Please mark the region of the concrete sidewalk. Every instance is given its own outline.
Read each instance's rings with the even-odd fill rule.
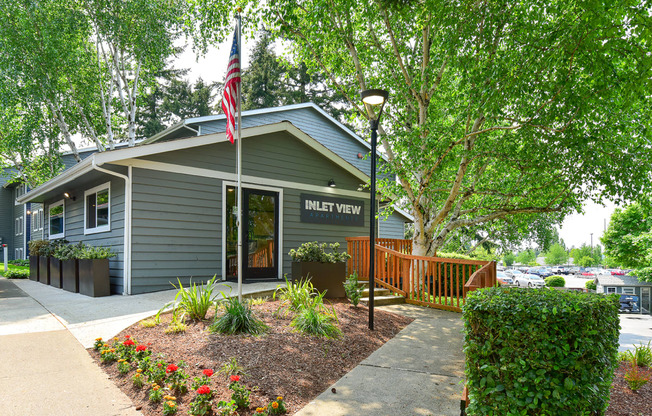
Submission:
[[[350,415],[363,416],[427,415],[440,416],[459,416],[464,366],[462,314],[408,305],[395,305],[379,308],[416,319],[398,334],[300,411],[296,416],[315,416],[319,415],[338,416]]]

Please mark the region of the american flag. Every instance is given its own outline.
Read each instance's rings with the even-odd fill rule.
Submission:
[[[226,127],[226,137],[234,144],[235,116],[237,109],[236,107],[238,90],[241,81],[240,72],[240,57],[238,41],[238,28],[236,27],[229,59],[224,87],[224,96],[222,102],[222,108],[226,117],[227,122]]]

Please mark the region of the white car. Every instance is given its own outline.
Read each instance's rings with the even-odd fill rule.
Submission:
[[[523,274],[514,276],[514,284],[519,287],[540,288],[545,287],[545,281],[539,276],[531,274]]]
[[[514,279],[519,276],[522,276],[523,274],[520,270],[514,269],[510,269],[512,270],[506,270],[505,273],[509,278],[510,276],[513,280]]]

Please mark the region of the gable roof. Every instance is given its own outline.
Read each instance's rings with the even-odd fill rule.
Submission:
[[[242,111],[242,117],[246,117],[260,115],[289,111],[297,109],[310,108],[318,112],[339,128],[345,133],[356,141],[360,143],[370,150],[372,146],[324,110],[312,102],[298,104],[261,109]],[[173,125],[149,138],[142,141],[142,145],[156,142],[165,139],[173,133],[184,128],[192,131],[198,134],[198,131],[194,129],[191,125],[213,121],[225,120],[226,116],[223,114],[198,117],[186,119]]]
[[[628,276],[602,275],[595,278],[598,285],[605,286],[652,286],[652,282],[640,281],[638,277],[634,276]]]
[[[213,133],[205,135],[158,143],[143,144],[139,146],[102,152],[93,154],[53,179],[25,194],[17,200],[21,203],[28,202],[93,170],[98,166],[108,163],[162,153],[229,141],[224,133]],[[242,129],[242,139],[284,131],[288,132],[311,148],[338,165],[349,173],[363,181],[369,180],[367,175],[289,122],[284,122],[264,125]]]

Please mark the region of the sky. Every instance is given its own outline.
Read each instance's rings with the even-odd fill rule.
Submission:
[[[603,234],[605,227],[605,219],[607,227],[612,213],[616,207],[613,203],[605,206],[596,204],[591,201],[586,201],[584,208],[584,213],[571,215],[567,217],[560,227],[559,234],[568,248],[573,246],[579,247],[583,244],[591,245],[591,233],[593,233],[593,245],[600,244],[600,238]],[[197,59],[191,48],[187,48],[179,57],[176,62],[176,67],[190,69],[188,76],[192,82],[201,77],[204,81],[211,82],[218,81],[223,82],[225,77],[228,55],[232,41],[231,35],[228,40],[217,47],[210,48],[206,56]],[[254,45],[254,40],[244,40],[244,53],[241,59],[241,68],[248,68],[251,52]]]

